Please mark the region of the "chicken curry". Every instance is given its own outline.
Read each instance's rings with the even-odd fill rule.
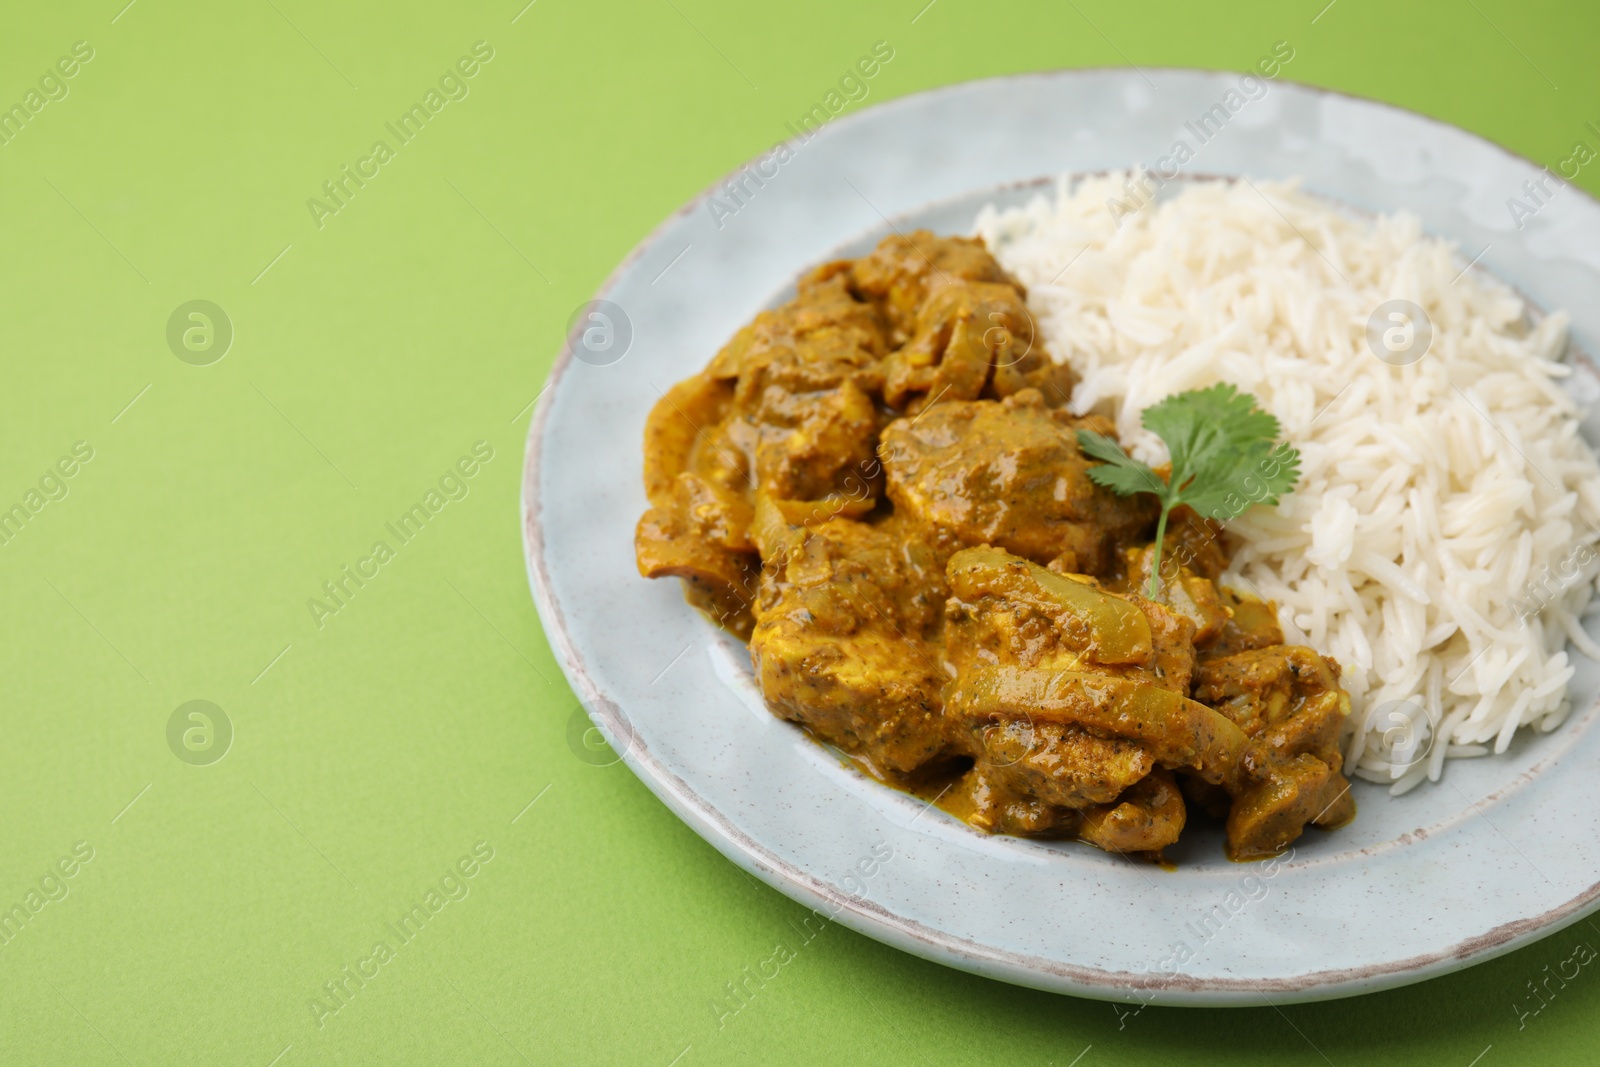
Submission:
[[[646,422],[644,480],[650,503],[635,532],[640,574],[683,579],[689,601],[746,642],[769,709],[845,753],[877,779],[937,799],[943,808],[984,832],[1079,839],[1103,849],[1154,858],[1178,839],[1192,808],[1225,821],[1228,854],[1237,861],[1280,853],[1309,825],[1336,828],[1355,814],[1337,742],[1349,705],[1335,660],[1285,642],[1272,605],[1217,584],[1228,560],[1220,525],[1179,507],[1164,533],[1160,583],[1150,582],[1157,510],[1146,496],[1119,496],[1093,482],[1075,432],[1114,433],[1108,420],[1068,413],[1074,374],[1049,356],[1025,306],[1025,293],[977,240],[918,233],[886,237],[869,256],[826,264],[800,279],[795,299],[745,325],[702,372],[667,391]]]

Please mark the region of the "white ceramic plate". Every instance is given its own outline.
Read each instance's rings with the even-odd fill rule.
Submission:
[[[1412,982],[1484,960],[1581,919],[1600,903],[1599,670],[1580,658],[1571,719],[1550,736],[1521,736],[1502,759],[1451,762],[1442,782],[1393,800],[1380,788],[1358,783],[1359,818],[1336,833],[1308,832],[1290,858],[1267,865],[1227,863],[1217,834],[1193,827],[1173,853],[1175,872],[1137,865],[1081,845],[984,836],[915,799],[868,781],[761,707],[742,647],[688,608],[676,581],[643,581],[635,571],[632,531],[646,504],[640,481],[642,422],[664,389],[698,370],[755,311],[784,298],[798,272],[835,254],[863,252],[893,225],[966,233],[983,202],[1017,202],[1042,177],[1155,164],[1195,117],[1238,85],[1238,75],[1188,71],[1086,70],[994,79],[911,96],[837,120],[768,162],[735,201],[718,184],[661,225],[614,273],[601,293],[616,331],[568,341],[531,427],[523,494],[524,534],[533,596],[570,683],[624,760],[668,806],[730,859],[795,899],[869,936],[940,962],[1023,985],[1112,1000],[1215,1005],[1324,999]],[[1468,133],[1391,107],[1278,81],[1202,148],[1190,170],[1260,179],[1304,177],[1307,189],[1363,211],[1409,210],[1471,257],[1545,306],[1570,309],[1577,346],[1600,352],[1600,204],[1568,188],[1517,230],[1505,205],[1539,169]]]

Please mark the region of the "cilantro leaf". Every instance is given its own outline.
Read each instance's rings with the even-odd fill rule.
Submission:
[[[1170,475],[1164,480],[1149,466],[1128,456],[1114,440],[1092,431],[1077,431],[1081,451],[1103,463],[1088,470],[1091,480],[1122,495],[1148,491],[1160,502],[1149,597],[1158,596],[1161,557],[1167,522],[1173,508],[1186,504],[1204,517],[1221,522],[1231,521],[1256,502],[1276,506],[1281,495],[1290,491],[1299,479],[1299,452],[1276,439],[1281,429],[1276,417],[1259,409],[1254,397],[1225,382],[1208,388],[1176,394],[1145,410],[1140,419],[1145,428],[1162,437],[1171,458]]]
[[[1089,468],[1089,476],[1096,483],[1114,490],[1120,495],[1130,495],[1136,492],[1149,492],[1158,495],[1166,491],[1166,483],[1148,466],[1128,456],[1116,441],[1097,432],[1080,430],[1077,435],[1080,449],[1093,458],[1102,460],[1105,465]]]

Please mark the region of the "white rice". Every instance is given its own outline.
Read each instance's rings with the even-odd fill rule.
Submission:
[[[1225,381],[1253,394],[1302,454],[1302,480],[1278,508],[1255,507],[1228,525],[1238,544],[1226,582],[1276,603],[1287,638],[1338,658],[1353,702],[1346,769],[1402,792],[1440,774],[1444,761],[1504,752],[1519,726],[1553,730],[1568,713],[1569,643],[1600,658],[1578,621],[1591,599],[1600,553],[1600,464],[1578,432],[1579,409],[1558,382],[1567,376],[1565,314],[1531,322],[1521,298],[1458,257],[1452,244],[1424,235],[1414,216],[1353,217],[1286,184],[1202,182],[1154,201],[1124,174],[1060,183],[1055,196],[1003,211],[985,208],[975,225],[1002,263],[1029,288],[1029,305],[1052,352],[1082,376],[1071,407],[1112,417],[1129,452],[1152,463],[1166,461],[1164,447],[1138,422],[1141,411],[1169,394]],[[1368,319],[1379,305],[1398,297],[1423,306],[1433,325],[1432,345],[1418,362],[1398,367],[1377,359],[1367,342]]]

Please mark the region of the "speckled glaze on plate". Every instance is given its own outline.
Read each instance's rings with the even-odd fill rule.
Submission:
[[[862,252],[893,226],[966,233],[983,202],[1020,203],[1047,176],[1155,164],[1194,118],[1239,85],[1234,73],[1120,69],[1053,72],[968,83],[907,97],[839,119],[766,162],[736,202],[716,186],[669,218],[626,259],[599,294],[626,314],[632,339],[621,359],[564,349],[530,430],[523,489],[523,527],[531,589],[569,682],[626,763],[669,807],[731,860],[798,901],[871,937],[942,963],[1027,986],[1125,1002],[1213,1005],[1319,1000],[1391,987],[1463,968],[1576,922],[1600,906],[1599,669],[1580,658],[1569,721],[1551,735],[1521,736],[1503,759],[1452,762],[1443,780],[1399,799],[1359,782],[1357,821],[1336,833],[1308,832],[1289,857],[1269,864],[1229,864],[1217,833],[1193,826],[1173,853],[1176,871],[1140,866],[1080,845],[983,836],[915,799],[868,781],[763,709],[743,648],[688,608],[675,581],[643,581],[635,569],[631,535],[646,502],[640,480],[642,422],[665,388],[697,370],[757,310],[783,298],[799,271],[832,255]],[[1517,230],[1506,204],[1540,168],[1473,135],[1397,108],[1278,81],[1200,149],[1187,171],[1259,179],[1304,178],[1307,189],[1362,211],[1409,210],[1487,269],[1545,306],[1569,309],[1577,347],[1600,352],[1600,204],[1569,187]],[[1584,360],[1573,388],[1600,392]]]

